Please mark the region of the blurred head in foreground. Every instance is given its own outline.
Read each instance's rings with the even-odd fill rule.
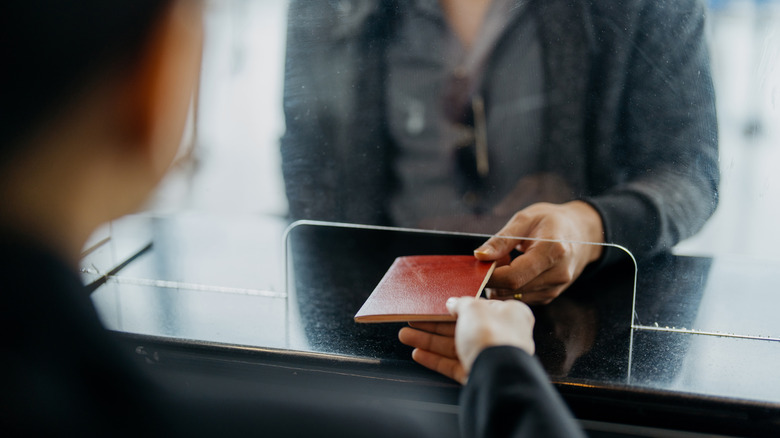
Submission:
[[[51,249],[75,265],[83,243],[99,224],[138,209],[164,175],[177,151],[191,96],[198,77],[202,40],[202,2],[190,0],[85,0],[73,1],[39,0],[11,0],[0,5],[0,88],[0,235],[32,240]]]

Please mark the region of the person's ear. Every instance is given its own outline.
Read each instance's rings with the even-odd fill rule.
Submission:
[[[187,117],[187,113],[199,76],[203,34],[202,2],[189,0],[173,0],[154,26],[136,65],[132,67],[123,95],[124,129],[127,133],[132,150],[157,178],[161,178],[167,170],[177,152]]]

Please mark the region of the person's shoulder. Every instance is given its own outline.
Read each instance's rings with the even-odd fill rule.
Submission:
[[[610,41],[614,38],[613,44],[620,46],[626,42],[634,40],[638,35],[648,35],[650,40],[666,41],[672,35],[679,33],[679,29],[687,29],[700,26],[706,16],[706,9],[702,0],[629,0],[621,1],[599,0],[580,0],[588,5],[588,13],[595,32],[601,39],[605,38]]]
[[[702,0],[627,0],[621,1],[599,0],[581,0],[588,4],[594,15],[618,21],[631,21],[648,17],[653,17],[658,18],[678,16],[695,12],[703,12],[705,8]]]

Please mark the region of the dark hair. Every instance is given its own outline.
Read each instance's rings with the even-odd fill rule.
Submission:
[[[71,99],[109,68],[121,68],[132,63],[140,51],[154,24],[171,0],[5,0],[0,2],[0,113],[0,164],[10,155],[24,137],[33,132],[36,126],[59,110]]]

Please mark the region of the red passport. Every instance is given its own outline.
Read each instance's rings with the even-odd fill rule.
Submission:
[[[471,255],[457,256],[427,255],[397,257],[380,282],[354,317],[356,322],[396,322],[419,321],[454,321],[455,317],[451,316],[446,307],[447,298],[465,296],[478,297],[493,271],[496,262],[480,262]]]

